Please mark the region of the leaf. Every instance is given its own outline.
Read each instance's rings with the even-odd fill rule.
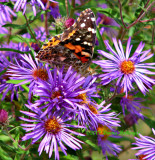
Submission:
[[[0,71],[0,76],[4,74],[5,73],[7,69],[4,69],[1,73]]]
[[[26,24],[22,25],[14,24],[6,24],[1,27],[6,27],[4,28],[9,27],[10,27],[14,29],[25,29],[27,27]]]
[[[35,17],[34,15],[29,17],[29,21],[30,23],[39,18],[41,18],[39,17],[43,14],[45,14],[45,12],[50,12],[50,10],[45,10],[47,11],[42,10],[42,11],[37,13]]]
[[[9,154],[6,152],[0,147],[0,160],[13,160],[10,156],[9,158]]]
[[[155,121],[148,118],[144,118],[144,122],[151,128],[154,128],[155,126]]]
[[[15,52],[23,54],[28,53],[32,52],[31,51],[27,52],[23,52],[15,49],[7,48],[0,48],[0,51],[8,51]]]
[[[27,44],[31,51],[30,53],[33,59],[35,59],[34,52],[34,51],[27,40],[21,36],[19,35],[16,36],[21,39],[21,40]]]
[[[23,80],[11,80],[13,79],[6,81],[6,83],[17,84],[18,84],[25,81],[25,79]]]
[[[20,38],[16,35],[11,35],[10,38],[10,40],[18,42],[23,42],[23,40],[24,39],[28,42],[30,43],[33,42],[35,43],[36,41],[34,39],[22,37],[24,38],[22,40],[21,38]],[[30,51],[29,50],[29,52],[30,52]]]
[[[85,144],[86,143],[92,147],[96,150],[100,149],[99,148],[99,146],[94,143],[93,142],[89,140],[85,140]]]
[[[15,148],[5,143],[1,140],[0,141],[0,145],[5,151],[12,152],[16,152],[16,150],[14,149]]]
[[[98,28],[97,27],[96,32],[97,30],[96,35],[99,42],[99,46],[100,46],[102,50],[106,50],[103,40]]]
[[[73,155],[67,154],[67,156],[65,155],[61,157],[61,159],[66,160],[79,160],[79,158],[78,157]]]
[[[25,85],[27,84],[24,84],[20,86],[27,92],[29,92],[29,88]]]

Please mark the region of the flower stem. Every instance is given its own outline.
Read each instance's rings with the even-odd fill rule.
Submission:
[[[69,17],[68,4],[68,0],[65,0],[66,9],[67,15],[67,19]]]
[[[16,143],[16,141],[11,135],[9,132],[7,127],[6,126],[4,127],[6,132],[7,132],[8,137],[15,143]],[[26,151],[30,148],[32,144],[31,143],[25,148],[24,148],[18,144],[18,147],[23,150]]]
[[[71,5],[72,6],[71,9],[70,14],[70,18],[72,18],[75,10],[75,0],[72,0]]]
[[[33,33],[30,27],[29,22],[25,13],[24,15],[28,29],[30,32],[32,36],[35,40],[38,45],[40,46],[40,44],[38,40],[37,40],[35,35]]]

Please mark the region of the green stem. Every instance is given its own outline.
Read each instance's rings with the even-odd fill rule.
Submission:
[[[40,46],[40,44],[38,40],[37,40],[35,35],[33,33],[30,27],[29,22],[26,15],[24,13],[25,21],[26,19],[26,24],[28,28],[28,29],[30,32],[32,36],[35,40],[38,45]]]
[[[6,126],[4,127],[6,132],[7,132],[8,137],[15,143],[16,143],[16,141],[11,135],[9,132],[7,127]],[[24,148],[18,144],[18,147],[23,150],[26,151],[31,147],[31,143],[25,148]]]
[[[71,9],[70,14],[70,18],[72,18],[74,14],[75,8],[75,0],[72,0],[71,5],[72,6]]]

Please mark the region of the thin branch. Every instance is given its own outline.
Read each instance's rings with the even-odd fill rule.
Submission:
[[[153,19],[145,20],[140,20],[139,22],[143,23],[144,22],[154,21],[155,19],[155,18],[151,18]]]
[[[140,15],[139,13],[138,19],[142,14],[143,12],[144,14],[144,10],[141,10]],[[148,4],[150,1],[151,0],[148,0],[144,7],[145,8],[146,8]]]
[[[120,12],[121,20],[124,27],[127,28],[124,22],[122,14],[122,6],[120,0],[118,0]]]
[[[45,12],[45,28],[46,36],[48,36],[48,23],[47,12]]]
[[[71,5],[72,6],[71,9],[70,14],[70,18],[72,18],[75,10],[75,0],[72,0]]]
[[[82,3],[82,4],[77,7],[76,8],[76,9],[81,7],[85,5],[86,4],[92,0],[88,0]]]
[[[117,94],[117,85],[114,92],[114,94],[105,102],[109,102],[113,99],[114,99]]]
[[[140,15],[139,18],[136,19],[133,23],[126,27],[128,30],[130,28],[140,21],[140,20],[146,13],[150,8],[151,6],[155,4],[155,1],[153,2],[147,7],[146,12],[145,11],[142,15],[141,13],[141,17]]]
[[[26,22],[28,28],[32,36],[35,40],[38,45],[40,46],[40,44],[38,40],[36,38],[31,29],[29,25],[29,22],[26,15],[24,13],[24,15]]]
[[[69,17],[68,4],[68,0],[65,0],[66,9],[67,15],[67,17]]]
[[[7,134],[11,140],[15,143],[16,143],[16,141],[11,135],[9,132],[7,127],[5,127],[5,132],[6,130]],[[24,148],[18,144],[18,147],[23,150],[26,151],[30,148],[32,144],[31,143],[25,148]]]
[[[152,45],[154,41],[155,31],[155,27],[153,27],[152,34]]]

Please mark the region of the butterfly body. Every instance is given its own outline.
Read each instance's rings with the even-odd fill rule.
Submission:
[[[94,44],[95,44],[96,28],[95,17],[91,9],[86,9],[86,10],[82,12],[77,20],[71,27],[67,29],[61,34],[57,36],[55,36],[42,46],[41,50],[38,53],[37,58],[38,58],[42,61],[43,61],[47,62],[53,66],[61,67],[65,66],[65,69],[69,68],[69,66],[72,66],[75,70],[79,72],[83,72],[87,69],[91,62],[91,60],[93,56]]]

